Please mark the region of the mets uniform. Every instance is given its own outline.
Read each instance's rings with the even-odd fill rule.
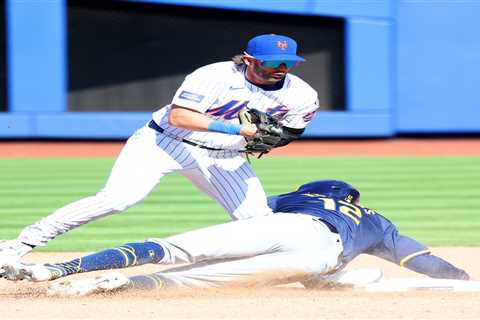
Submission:
[[[287,74],[283,80],[273,86],[257,86],[245,79],[245,67],[238,66],[231,62],[221,62],[202,67],[188,75],[176,93],[171,104],[153,113],[153,121],[136,131],[128,140],[115,163],[105,187],[97,194],[69,204],[36,223],[25,228],[18,238],[21,242],[35,246],[45,244],[51,239],[76,227],[115,212],[124,210],[143,200],[167,173],[178,172],[185,176],[195,185],[223,206],[233,219],[241,219],[253,216],[270,214],[271,210],[267,205],[265,192],[259,180],[246,160],[245,154],[241,152],[245,142],[244,136],[211,132],[198,132],[169,126],[168,117],[172,104],[197,111],[217,120],[238,123],[237,114],[243,107],[255,108],[266,112],[280,120],[281,124],[289,128],[302,129],[311,121],[317,108],[317,92],[295,75]]]

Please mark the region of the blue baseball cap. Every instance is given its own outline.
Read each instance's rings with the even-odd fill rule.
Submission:
[[[354,203],[358,201],[360,197],[360,192],[356,188],[349,184],[343,181],[337,180],[318,180],[303,185],[298,188],[297,192],[312,192],[317,194],[321,194],[325,196],[337,199],[341,199],[349,202]]]
[[[295,40],[286,36],[271,34],[266,34],[257,36],[249,40],[246,50],[246,53],[259,60],[265,61],[274,60],[297,61],[304,61],[306,60],[296,54],[297,48],[297,44]]]

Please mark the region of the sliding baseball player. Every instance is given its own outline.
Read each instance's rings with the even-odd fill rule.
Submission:
[[[307,183],[294,192],[269,197],[269,204],[276,214],[265,216],[258,216],[188,232],[162,239],[149,239],[142,243],[130,243],[70,261],[61,263],[33,265],[18,263],[6,265],[4,277],[13,280],[49,281],[77,273],[135,266],[147,263],[169,264],[188,263],[188,267],[128,278],[118,273],[95,280],[78,282],[68,282],[52,288],[58,293],[83,294],[109,289],[147,289],[181,287],[206,287],[219,286],[265,274],[275,275],[275,284],[300,279],[308,287],[313,287],[339,272],[353,259],[361,253],[374,255],[433,278],[468,280],[470,275],[441,258],[434,255],[423,245],[411,238],[399,234],[394,224],[378,213],[359,204],[360,192],[343,181],[327,180]],[[353,279],[356,284],[378,279],[378,272],[373,275],[359,273],[369,279]]]

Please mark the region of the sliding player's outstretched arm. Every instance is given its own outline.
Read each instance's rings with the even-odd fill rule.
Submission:
[[[433,255],[427,247],[415,240],[409,237],[399,234],[395,226],[392,224],[386,229],[384,242],[368,253],[370,253],[395,263],[401,266],[433,278],[467,280],[471,277],[463,270],[453,265],[440,257]]]

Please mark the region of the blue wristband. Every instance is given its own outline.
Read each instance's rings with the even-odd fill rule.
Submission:
[[[239,124],[234,124],[221,121],[212,121],[208,126],[208,131],[223,133],[233,135],[239,135],[242,126]]]

